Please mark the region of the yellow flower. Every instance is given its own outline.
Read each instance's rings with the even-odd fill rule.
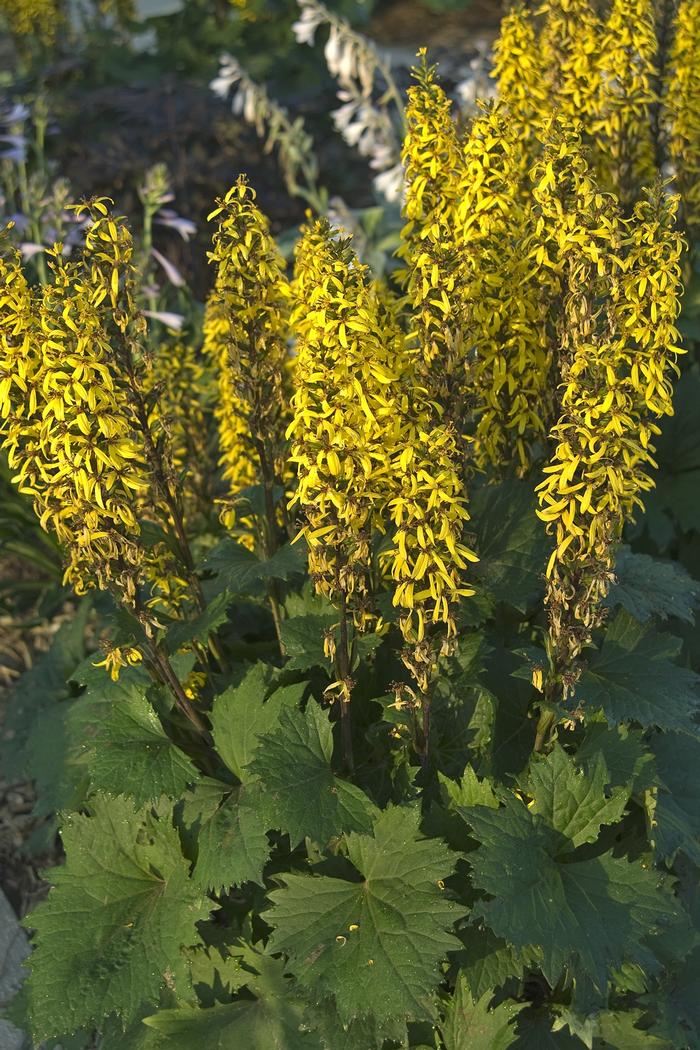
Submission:
[[[494,45],[494,66],[492,75],[496,80],[498,98],[507,105],[511,124],[519,139],[521,150],[526,152],[533,128],[549,109],[548,93],[533,15],[518,2],[502,20],[499,35]]]
[[[668,141],[670,157],[675,169],[675,181],[682,198],[682,213],[685,227],[695,240],[700,230],[700,69],[698,65],[698,55],[700,47],[700,0],[681,0],[677,10],[676,29],[666,81],[666,105],[669,127]]]
[[[362,627],[366,617],[372,525],[376,524],[391,465],[389,451],[400,424],[393,390],[402,337],[370,285],[367,268],[358,262],[347,239],[335,238],[326,220],[320,220],[305,231],[298,247],[294,287],[298,296],[291,321],[298,333],[293,416],[288,432],[291,439],[291,461],[298,466],[299,484],[289,507],[299,506],[305,518],[301,532],[309,547],[309,570],[318,592],[335,602],[346,601],[358,627]]]
[[[655,146],[652,131],[652,114],[657,98],[654,86],[658,77],[656,58],[658,47],[655,22],[655,5],[653,0],[614,0],[601,38],[598,65],[600,102],[591,120],[591,129],[600,153],[598,172],[601,185],[617,193],[624,206],[630,206],[638,199],[641,187],[651,185],[656,175]]]
[[[7,21],[10,31],[14,36],[21,37],[37,36],[43,43],[48,44],[54,40],[58,26],[63,22],[63,16],[57,0],[0,0],[0,13]]]
[[[601,23],[590,0],[545,0],[539,11],[544,20],[539,40],[540,61],[544,72],[544,86],[549,103],[549,112],[557,112],[563,117],[572,120],[585,120],[596,113],[599,93],[598,59],[600,48]],[[541,116],[548,115],[546,110]]]
[[[287,343],[290,293],[282,259],[267,222],[255,204],[255,195],[242,176],[209,217],[218,219],[211,259],[217,266],[216,284],[207,308],[205,328],[205,350],[215,359],[219,385],[219,398],[216,412],[219,428],[223,474],[229,485],[230,500],[223,516],[232,525],[233,502],[239,489],[256,481],[264,487],[266,502],[265,545],[268,556],[276,549],[273,489],[284,480],[286,447],[285,430],[289,421],[288,360]]]
[[[436,79],[435,67],[428,65],[421,51],[421,65],[412,72],[417,83],[409,89],[406,114],[407,130],[402,154],[406,171],[406,193],[404,211],[407,222],[402,232],[402,246],[399,253],[408,266],[405,277],[408,302],[412,310],[411,337],[420,350],[425,363],[425,377],[455,426],[462,428],[465,387],[465,353],[462,334],[463,316],[460,282],[461,254],[455,236],[454,209],[459,190],[460,150],[456,127],[451,114],[451,104]]]
[[[139,649],[132,646],[114,646],[106,642],[103,646],[106,654],[103,660],[92,663],[95,668],[103,667],[107,669],[113,681],[117,681],[122,668],[136,666],[142,662],[143,656]]]
[[[677,199],[666,197],[660,185],[648,193],[627,222],[621,218],[615,202],[586,184],[580,194],[578,229],[571,223],[561,234],[568,283],[564,321],[568,336],[562,368],[562,415],[552,434],[557,446],[539,489],[540,515],[555,538],[555,547],[547,568],[550,623],[550,652],[556,672],[566,668],[565,693],[576,683],[577,657],[602,619],[602,603],[611,583],[617,542],[643,493],[653,487],[653,437],[659,433],[655,419],[672,412],[671,381],[679,348],[675,322],[679,309],[681,240],[674,228]]]

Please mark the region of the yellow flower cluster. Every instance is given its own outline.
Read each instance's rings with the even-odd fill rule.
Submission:
[[[451,428],[441,423],[422,383],[424,362],[410,349],[393,313],[380,298],[346,239],[335,238],[326,222],[320,221],[307,231],[298,249],[296,288],[305,290],[294,308],[293,323],[299,318],[300,326],[292,425],[292,460],[298,465],[299,487],[292,502],[301,506],[306,522],[302,530],[310,549],[310,571],[319,592],[350,609],[360,629],[369,617],[369,578],[372,567],[371,531],[390,529],[390,542],[380,557],[396,584],[394,603],[401,611],[399,623],[408,647],[404,659],[424,692],[434,660],[427,626],[443,624],[449,637],[455,634],[454,606],[460,597],[474,592],[461,583],[462,570],[476,557],[461,543],[461,533],[468,516],[456,458],[456,438]]]
[[[18,37],[27,37],[34,36],[46,43],[50,43],[54,40],[57,29],[62,20],[60,8],[56,0],[0,0],[0,13],[6,20],[11,33]]]
[[[124,224],[110,216],[105,201],[95,200],[88,207],[89,225],[82,254],[67,260],[58,244],[47,256],[52,279],[36,291],[28,287],[17,258],[4,258],[0,272],[0,437],[20,490],[32,497],[42,527],[53,532],[66,553],[65,579],[79,594],[94,586],[109,589],[140,619],[147,632],[155,626],[157,608],[174,611],[181,605],[188,582],[164,541],[146,550],[139,540],[141,517],[171,528],[178,509],[167,468],[168,456],[151,427],[153,407],[149,409],[138,337],[144,325],[133,304],[130,236]]]
[[[550,654],[556,672],[566,669],[563,683],[566,691],[576,679],[576,659],[602,618],[602,602],[612,579],[615,551],[624,524],[654,482],[648,471],[654,467],[652,438],[660,432],[655,420],[672,413],[671,382],[679,349],[675,322],[679,308],[681,239],[674,228],[677,203],[658,186],[637,205],[631,220],[622,219],[613,199],[596,192],[591,182],[582,181],[579,198],[579,235],[565,223],[559,227],[560,250],[565,261],[568,287],[562,320],[568,334],[562,370],[562,416],[553,431],[556,447],[544,481],[538,487],[541,516],[556,539],[547,570],[550,619]]]
[[[264,217],[255,204],[255,194],[242,176],[208,217],[218,219],[211,259],[217,266],[216,284],[207,306],[205,326],[205,350],[215,361],[219,386],[217,407],[223,475],[229,485],[230,496],[223,517],[230,527],[235,519],[235,495],[244,487],[256,481],[264,486],[266,501],[266,554],[274,551],[274,530],[273,487],[284,479],[286,442],[285,432],[288,421],[288,382],[289,288],[284,271],[284,263]]]
[[[428,65],[421,51],[422,64],[413,72],[417,83],[409,89],[406,113],[407,132],[403,151],[406,185],[404,212],[407,222],[403,230],[400,254],[408,265],[405,277],[413,327],[412,335],[423,356],[431,388],[456,427],[461,427],[464,421],[465,363],[460,267],[462,258],[457,241],[454,220],[455,203],[459,189],[458,175],[461,153],[456,126],[451,114],[451,104],[436,79],[435,67]]]
[[[671,75],[669,79],[666,105],[669,115],[669,154],[675,170],[677,186],[682,197],[682,215],[685,227],[694,241],[700,232],[700,68],[698,64],[698,55],[700,47],[700,0],[681,0],[677,10],[675,35],[671,52]]]
[[[521,152],[534,163],[538,155],[537,127],[551,115],[583,123],[583,137],[600,187],[617,194],[628,216],[643,187],[650,186],[667,158],[675,169],[678,189],[686,199],[689,219],[700,213],[698,126],[700,122],[700,80],[695,59],[700,45],[700,7],[696,0],[681,0],[675,15],[670,62],[657,33],[657,5],[654,0],[614,0],[602,5],[590,0],[545,0],[537,10],[518,6],[503,20],[494,69],[498,95],[508,105],[521,138]]]
[[[369,283],[366,268],[359,263],[347,239],[335,238],[326,220],[320,220],[305,231],[296,252],[295,294],[292,325],[298,333],[292,420],[287,434],[291,439],[291,461],[297,465],[299,484],[290,506],[300,505],[305,521],[301,530],[309,546],[309,569],[318,591],[334,601],[346,600],[359,628],[365,624],[372,526],[377,523],[391,465],[392,431],[401,426],[392,386],[397,380],[401,333],[387,319]]]

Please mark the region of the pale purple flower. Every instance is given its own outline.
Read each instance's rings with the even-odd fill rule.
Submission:
[[[193,221],[180,216],[174,211],[170,209],[162,209],[154,218],[154,222],[176,230],[176,231],[186,243],[196,232],[197,227]]]
[[[143,310],[142,313],[150,319],[158,321],[166,326],[166,327],[176,331],[181,331],[185,320],[184,316],[173,312],[165,311],[157,311]]]
[[[163,269],[169,281],[176,287],[183,287],[186,283],[179,271],[172,262],[171,262],[156,249],[151,247],[151,253]]]

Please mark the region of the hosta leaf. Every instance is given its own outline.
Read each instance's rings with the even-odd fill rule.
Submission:
[[[170,740],[151,704],[138,685],[125,686],[122,699],[107,706],[100,720],[94,723],[95,736],[89,753],[88,766],[92,786],[98,791],[113,794],[124,794],[134,797],[137,807],[165,795],[171,798],[179,798],[186,786],[198,780],[199,773],[186,754]]]
[[[273,668],[263,663],[257,663],[250,668],[240,684],[231,687],[215,698],[211,717],[212,731],[217,751],[230,770],[242,781],[246,778],[245,770],[252,758],[261,736],[270,731],[277,725],[283,706],[294,706],[300,702],[306,689],[306,682],[276,689],[266,698],[274,687]]]
[[[332,727],[327,713],[315,701],[309,700],[305,712],[283,708],[275,732],[261,737],[261,744],[247,768],[249,775],[260,778],[269,826],[288,833],[294,846],[306,836],[322,844],[343,831],[365,831],[370,829],[376,809],[361,789],[334,776],[330,765],[333,749]]]
[[[540,814],[550,825],[570,840],[570,849],[597,840],[601,825],[618,823],[625,809],[630,793],[623,787],[618,787],[605,794],[610,781],[604,759],[599,755],[587,773],[576,767],[574,760],[558,745],[545,757],[533,759],[525,782],[528,793],[533,796],[532,812]]]
[[[37,1040],[101,1022],[112,1011],[126,1023],[135,1018],[143,1001],[157,1002],[163,985],[187,988],[186,966],[180,949],[199,940],[195,924],[209,915],[210,908],[188,877],[188,865],[181,853],[178,836],[166,812],[156,819],[149,809],[136,810],[132,801],[123,797],[96,796],[91,802],[92,815],[73,814],[66,818],[62,832],[67,864],[51,872],[54,887],[46,900],[29,916],[26,924],[36,929],[38,946],[27,962],[31,969],[29,984],[32,1031]]]
[[[258,784],[243,785],[231,794],[215,812],[201,824],[197,840],[198,855],[193,877],[203,889],[219,892],[247,881],[262,882],[263,867],[269,856],[270,847],[261,816],[260,793]]]
[[[634,960],[647,958],[642,942],[676,916],[676,907],[668,891],[654,871],[640,861],[634,863],[608,855],[577,861],[570,857],[571,841],[514,798],[507,798],[505,807],[498,811],[481,807],[470,810],[468,819],[481,846],[469,856],[475,885],[493,898],[476,902],[473,915],[483,917],[494,932],[519,949],[537,945],[543,952],[542,970],[550,984],[555,986],[565,967],[578,963],[599,991],[604,991],[609,972],[627,958]]]
[[[522,1008],[521,1004],[508,1000],[489,1010],[489,1004],[493,997],[493,990],[489,990],[477,998],[472,991],[465,975],[461,972],[457,980],[454,995],[445,1007],[445,1019],[440,1029],[446,1050],[505,1050],[514,1044],[516,1036],[512,1022]]]
[[[700,735],[697,717],[700,700],[698,692],[699,676],[692,671],[671,662],[680,649],[680,642],[671,636],[658,634],[639,624],[628,613],[621,611],[611,623],[600,651],[591,656],[589,664],[577,687],[577,699],[590,708],[600,707],[611,725],[627,722],[637,722],[646,727],[651,726],[682,731]]]
[[[659,784],[654,813],[654,824],[652,835],[657,853],[662,857],[673,857],[681,848],[692,861],[700,866],[700,779],[697,774],[700,767],[700,742],[684,734],[664,733],[653,737],[649,743],[655,755]]]
[[[655,616],[663,620],[674,617],[693,623],[694,613],[700,599],[700,584],[691,577],[679,563],[661,561],[644,554],[631,552],[628,547],[622,547],[618,553],[615,566],[616,584],[611,588],[606,605],[619,605],[638,621],[643,623]]]
[[[355,881],[332,877],[290,874],[284,876],[284,887],[269,894],[274,906],[264,917],[274,927],[270,950],[285,952],[289,957],[289,968],[317,999],[333,995],[341,1018],[345,1023],[359,1016],[372,1015],[380,1022],[391,1018],[426,1019],[434,1014],[434,992],[440,980],[440,964],[448,951],[459,949],[459,941],[448,931],[463,909],[446,899],[440,883],[450,872],[454,858],[439,840],[421,838],[418,831],[419,815],[414,809],[390,808],[376,818],[372,835],[349,834],[347,838],[348,857],[361,876]]]
[[[476,531],[475,549],[481,558],[474,571],[483,581],[489,593],[498,601],[504,601],[522,611],[526,609],[530,601],[542,591],[542,565],[546,563],[549,544],[544,528],[535,513],[535,497],[531,486],[526,482],[511,479],[498,485],[484,485],[475,492],[473,500],[473,524]]]

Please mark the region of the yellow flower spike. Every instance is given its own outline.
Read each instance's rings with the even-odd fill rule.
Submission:
[[[242,176],[223,198],[209,218],[216,218],[217,226],[209,259],[217,266],[216,285],[207,305],[204,330],[204,349],[215,364],[220,394],[215,413],[218,422],[223,476],[229,487],[229,498],[223,512],[223,521],[230,528],[236,519],[235,496],[243,487],[258,482],[271,494],[274,485],[285,482],[286,431],[289,421],[289,365],[287,346],[290,293],[282,258],[269,229],[268,222],[255,204],[255,194]],[[265,540],[267,556],[274,552],[274,520],[266,521]]]
[[[694,241],[700,231],[700,70],[697,59],[700,42],[700,0],[680,0],[676,17],[676,30],[666,77],[666,109],[668,120],[668,144],[670,157],[675,169],[675,183],[682,197],[682,212],[685,227]]]
[[[659,431],[653,420],[672,413],[671,395],[679,338],[675,324],[680,306],[682,240],[674,228],[678,199],[667,195],[660,184],[646,193],[629,220],[622,219],[614,199],[599,194],[582,168],[565,203],[571,223],[561,234],[560,251],[568,281],[562,328],[562,415],[551,435],[557,445],[538,489],[539,512],[556,544],[547,567],[550,649],[555,675],[562,675],[565,696],[574,689],[579,669],[577,659],[601,621],[603,601],[612,580],[616,549],[624,526],[646,491],[653,487],[654,450],[648,438]],[[639,296],[638,287],[645,279],[665,288],[653,299]],[[580,247],[597,239],[603,272]]]

